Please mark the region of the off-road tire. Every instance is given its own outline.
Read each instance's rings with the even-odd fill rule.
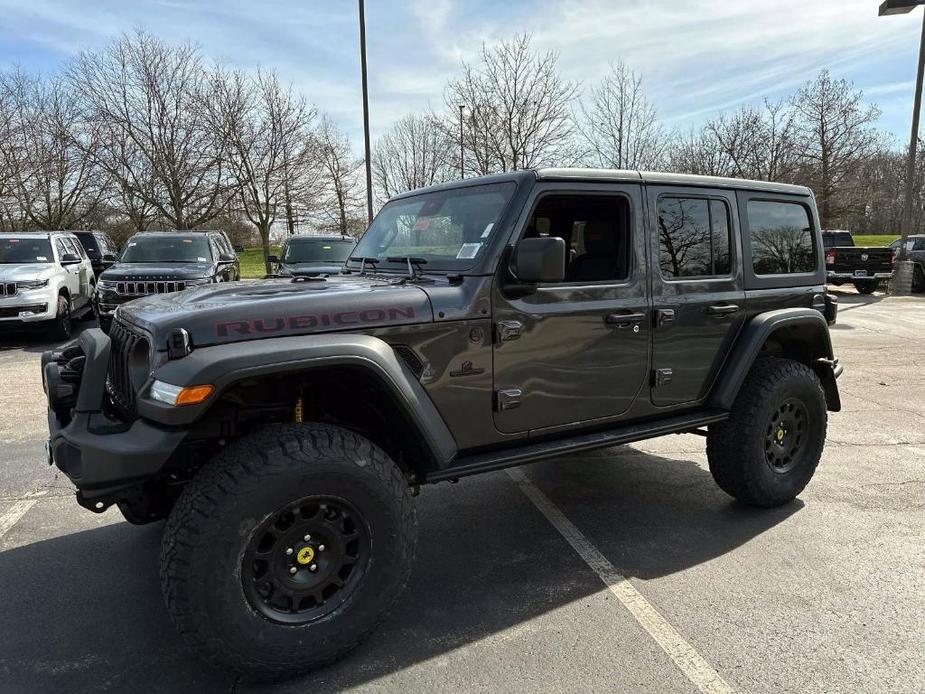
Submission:
[[[862,282],[856,282],[855,287],[858,292],[863,295],[869,295],[874,293],[877,289],[879,285],[879,281],[866,281]]]
[[[354,432],[325,424],[272,425],[236,441],[207,463],[184,489],[166,524],[161,553],[161,582],[167,608],[184,641],[210,663],[225,670],[260,679],[277,679],[313,669],[336,660],[362,642],[385,616],[407,583],[415,552],[416,518],[408,483],[396,465],[379,447]],[[260,528],[279,509],[311,494],[341,498],[359,510],[368,528],[370,542],[366,569],[348,598],[331,613],[307,624],[283,624],[260,613],[245,593],[243,560]]]
[[[73,318],[70,300],[65,295],[59,295],[58,299],[56,317],[51,321],[49,327],[49,335],[51,339],[59,341],[65,341],[71,338],[73,327]]]
[[[921,293],[925,292],[925,266],[919,264],[914,268],[912,287],[912,291],[915,293]]]
[[[823,450],[826,434],[827,410],[824,392],[820,380],[810,367],[794,360],[766,357],[756,361],[742,386],[727,420],[710,426],[707,438],[707,451],[710,470],[718,486],[731,496],[746,504],[763,507],[773,507],[787,503],[800,494],[814,474]],[[785,410],[792,402],[802,406],[804,423],[794,455],[788,464],[777,468],[772,461],[777,452],[768,448],[768,439],[777,433],[774,428],[780,416],[791,416]]]

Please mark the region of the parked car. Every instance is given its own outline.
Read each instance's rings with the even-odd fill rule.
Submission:
[[[339,274],[343,271],[345,263],[352,253],[357,243],[355,239],[344,236],[296,235],[287,238],[283,243],[279,256],[270,256],[269,261],[277,265],[276,274],[283,276],[313,276]]]
[[[143,296],[176,292],[195,286],[241,279],[238,259],[224,235],[213,231],[173,231],[169,232],[145,232],[136,234],[129,239],[118,261],[100,275],[94,299],[94,308],[102,329],[108,330],[114,313],[120,305]]]
[[[850,232],[849,231],[823,231],[822,234],[828,283],[837,286],[852,283],[860,294],[871,294],[879,287],[882,281],[890,279],[893,273],[894,253],[889,247],[857,247]]]
[[[0,233],[0,327],[11,329],[38,328],[46,330],[53,339],[66,340],[71,334],[73,321],[91,310],[91,301],[95,280],[91,262],[75,235],[67,230],[50,232]]]
[[[116,245],[105,232],[92,230],[79,230],[73,232],[83,247],[92,264],[94,275],[98,278],[101,273],[116,261],[118,254],[118,249]]]
[[[79,504],[98,513],[115,504],[135,524],[165,519],[160,572],[167,609],[188,645],[222,670],[276,678],[321,666],[349,652],[376,627],[407,583],[416,547],[414,497],[420,486],[672,433],[704,435],[710,472],[720,488],[746,505],[775,508],[796,498],[813,477],[825,443],[828,412],[840,410],[837,363],[826,322],[825,265],[815,200],[807,188],[776,183],[639,172],[550,169],[521,171],[441,185],[397,196],[383,207],[347,262],[349,273],[309,282],[269,280],[236,293],[209,286],[188,293],[147,297],[118,309],[110,338],[92,329],[65,350],[44,353],[51,459],[77,486]]]
[[[907,238],[907,259],[916,263],[913,276],[913,292],[925,292],[925,235],[912,235]],[[898,257],[901,239],[897,239],[889,246]]]

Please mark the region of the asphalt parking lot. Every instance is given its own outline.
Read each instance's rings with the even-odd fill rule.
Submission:
[[[503,472],[424,489],[419,499],[420,542],[412,581],[390,620],[350,657],[326,670],[278,685],[252,685],[211,669],[184,651],[161,604],[156,563],[161,526],[131,527],[114,508],[99,516],[77,507],[68,481],[44,465],[45,416],[38,365],[44,345],[24,338],[2,337],[0,353],[0,691],[327,691],[351,688],[380,691],[560,691],[923,692],[925,682],[925,300],[841,293],[840,316],[832,338],[846,370],[840,385],[845,410],[830,417],[828,444],[816,477],[798,501],[777,510],[761,511],[737,505],[716,488],[706,467],[703,439],[695,436],[674,436],[522,468],[523,478]]]

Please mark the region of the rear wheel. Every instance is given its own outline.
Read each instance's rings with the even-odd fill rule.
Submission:
[[[918,293],[925,292],[925,270],[922,265],[916,265],[913,275],[912,291]]]
[[[814,473],[822,453],[826,434],[827,412],[824,393],[819,379],[809,366],[788,359],[764,358],[756,362],[746,379],[733,406],[729,420],[708,427],[707,448],[710,470],[719,487],[743,503],[765,507],[777,506],[791,501],[805,488]]]
[[[409,488],[401,472],[381,449],[353,432],[326,425],[274,425],[232,444],[201,470],[183,492],[168,521],[163,542],[161,579],[168,610],[186,642],[214,665],[244,674],[273,678],[311,669],[336,659],[360,643],[370,633],[396,599],[407,581],[414,553],[416,523]]]
[[[878,288],[879,282],[875,281],[866,281],[864,282],[856,282],[855,286],[857,290],[860,294],[867,295],[873,294],[876,290]]]

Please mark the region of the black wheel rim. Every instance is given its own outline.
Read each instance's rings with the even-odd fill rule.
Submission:
[[[294,501],[266,518],[251,535],[243,557],[242,574],[244,592],[251,605],[266,618],[280,623],[297,625],[311,622],[329,615],[345,603],[356,590],[367,570],[371,543],[368,525],[355,506],[341,498],[314,496]]]
[[[807,411],[802,402],[795,398],[789,398],[780,405],[772,416],[767,428],[765,443],[765,453],[767,462],[771,469],[779,473],[786,473],[795,466],[804,447],[809,423]]]

